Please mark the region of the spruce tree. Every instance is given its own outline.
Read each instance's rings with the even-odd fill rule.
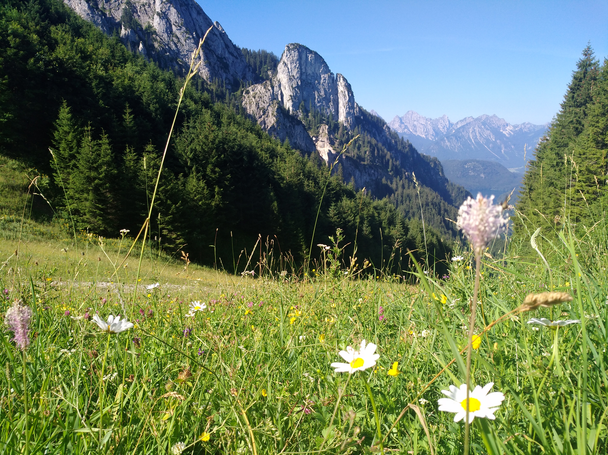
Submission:
[[[578,137],[583,131],[590,106],[593,101],[593,93],[598,76],[599,65],[590,46],[583,50],[583,56],[578,62],[559,112],[550,127],[546,137],[541,140],[535,152],[535,159],[531,161],[525,176],[518,205],[518,209],[534,228],[544,226],[560,230],[568,215],[566,208],[568,192],[571,185],[571,176],[572,150]],[[523,233],[525,229],[523,224],[516,220],[515,233]]]

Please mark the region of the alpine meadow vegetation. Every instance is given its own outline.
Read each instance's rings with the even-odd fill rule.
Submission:
[[[465,198],[451,229],[462,231],[463,242],[442,240],[425,213],[423,227],[405,220],[388,200],[379,201],[340,182],[323,167],[269,137],[219,98],[227,98],[221,87],[209,87],[190,73],[180,80],[124,50],[117,39],[108,39],[53,0],[8,1],[0,7],[1,64],[0,97],[3,108],[0,120],[0,313],[2,317],[0,393],[0,453],[13,454],[296,454],[401,453],[424,454],[605,454],[608,450],[608,305],[606,219],[603,206],[606,178],[602,137],[606,63],[601,68],[586,49],[562,109],[537,153],[526,181],[527,196],[514,208],[485,197]],[[558,150],[564,116],[579,134],[569,139],[579,154],[564,162],[569,175],[554,176],[555,187],[530,177]],[[596,73],[584,111],[569,111],[570,93],[579,83],[582,68]],[[261,77],[276,62],[274,56],[247,51]],[[37,82],[48,68],[56,68],[37,94],[19,76],[27,73]],[[412,188],[412,204],[419,209],[428,194]],[[54,121],[34,122],[45,117],[38,97],[53,111]],[[560,206],[539,205],[559,190]],[[74,93],[59,89],[69,75]],[[27,115],[39,130],[27,135]],[[348,140],[343,145],[361,150],[361,142]],[[78,103],[85,92],[93,103]]]

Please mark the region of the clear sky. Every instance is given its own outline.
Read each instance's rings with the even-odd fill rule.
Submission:
[[[558,110],[583,49],[590,43],[601,63],[608,55],[608,1],[604,0],[473,0],[360,0],[196,0],[211,19],[219,22],[236,45],[255,50],[262,49],[273,52],[280,57],[287,43],[300,43],[319,53],[334,73],[342,73],[351,84],[357,102],[367,110],[376,110],[387,122],[411,109],[426,117],[435,118],[445,114],[454,122],[468,116],[495,114],[514,124],[528,122],[539,124],[550,122]]]

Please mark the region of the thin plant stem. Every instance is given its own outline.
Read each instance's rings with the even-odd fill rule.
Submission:
[[[375,401],[372,394],[371,389],[367,380],[363,379],[363,381],[366,387],[374,413],[377,432],[377,436],[379,443],[380,448],[380,452],[382,455],[384,454],[383,443],[383,439],[381,433],[381,429],[379,417]]]
[[[349,374],[347,381],[343,389],[339,391],[338,399],[337,400],[328,427],[327,427],[329,431],[328,432],[324,438],[319,449],[319,451],[321,451],[327,440],[336,415],[339,404],[347,388],[350,381],[350,377],[353,375]]]
[[[30,435],[29,426],[28,403],[27,379],[27,375],[26,366],[27,366],[26,359],[26,354],[25,349],[22,350],[23,372],[23,397],[24,403],[25,425],[25,437],[26,437],[24,454],[29,455],[29,441]]]
[[[471,384],[471,368],[472,346],[472,340],[474,332],[478,294],[480,285],[481,265],[481,251],[475,251],[475,255],[476,271],[474,288],[473,299],[471,307],[471,311],[469,327],[467,352],[466,373],[466,386],[467,390],[466,395],[465,437],[464,455],[469,455],[470,443],[470,428],[469,415],[470,411],[469,400]]]
[[[100,381],[100,389],[99,396],[100,410],[99,433],[99,445],[101,449],[101,442],[103,438],[103,412],[104,390],[104,386],[103,388],[104,380],[105,366],[108,352],[111,334],[108,332],[107,336],[107,340],[106,347],[103,360]]]
[[[173,132],[188,83],[192,78],[199,67],[201,62],[195,64],[195,60],[201,52],[203,43],[205,42],[207,36],[214,26],[212,25],[206,32],[203,38],[199,42],[198,47],[193,54],[191,60],[190,67],[183,86],[180,90],[178,102],[167,140],[165,146],[162,157],[149,208],[148,215],[143,225],[144,232],[138,265],[133,297],[133,302],[135,302],[143,257],[153,209],[158,189],[160,179],[171,138]]]
[[[329,174],[324,186],[322,194],[319,203],[312,234],[311,239],[308,255],[307,261],[305,265],[305,272],[308,273],[308,268],[310,264],[314,239],[322,205],[325,193],[330,180],[333,169],[338,162],[340,157],[344,154],[348,148],[359,136],[359,134],[352,139],[345,145],[340,153],[336,158],[330,167]]]
[[[551,371],[551,367],[553,366],[554,362],[556,362],[556,370],[561,377],[561,366],[559,365],[558,352],[559,352],[558,345],[558,335],[559,327],[555,327],[554,340],[552,356],[551,357],[544,376],[538,388],[537,394],[541,394],[540,393],[547,378]]]

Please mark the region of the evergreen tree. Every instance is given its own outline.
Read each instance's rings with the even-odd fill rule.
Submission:
[[[569,166],[572,162],[572,149],[578,137],[582,133],[593,99],[593,95],[598,76],[599,64],[595,58],[591,47],[587,46],[583,52],[583,56],[578,62],[560,110],[550,127],[546,137],[541,140],[535,152],[535,159],[531,161],[525,175],[517,209],[535,226],[547,226],[552,229],[561,228],[567,217],[565,201],[572,182],[570,174],[572,170]],[[515,232],[520,233],[525,227],[516,219]]]

